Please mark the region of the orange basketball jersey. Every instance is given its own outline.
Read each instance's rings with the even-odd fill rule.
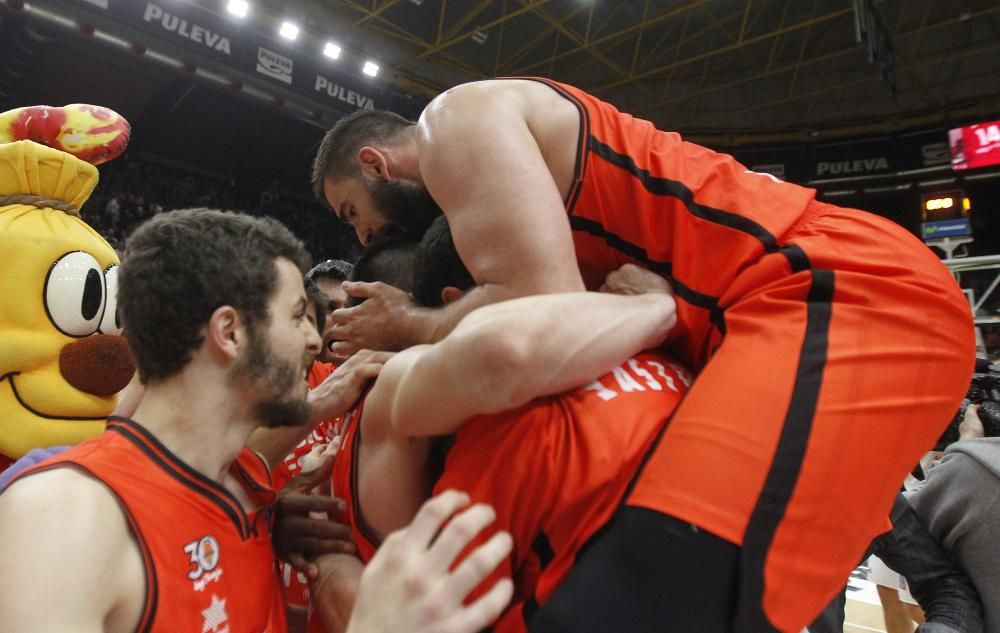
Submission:
[[[367,394],[351,410],[343,416],[341,443],[334,465],[332,476],[332,494],[345,502],[346,508],[345,518],[352,531],[352,537],[356,546],[359,559],[366,564],[372,559],[380,544],[379,536],[365,523],[360,510],[360,501],[357,493],[358,487],[358,452],[360,448],[360,423]]]
[[[313,431],[288,454],[283,461],[274,468],[271,476],[274,490],[279,491],[296,475],[301,471],[301,459],[308,454],[314,446],[330,442],[339,432],[340,417],[323,420],[317,424]],[[313,389],[325,380],[336,368],[333,364],[314,361],[307,378],[308,388]]]
[[[570,570],[582,545],[607,522],[620,503],[643,459],[690,385],[690,376],[682,367],[655,353],[642,353],[585,387],[558,396],[539,399],[515,411],[473,418],[459,430],[434,493],[450,489],[467,491],[473,503],[488,503],[496,509],[497,519],[473,545],[486,541],[498,529],[508,530],[514,539],[513,552],[475,594],[489,589],[498,578],[511,577],[515,580],[515,598],[525,601],[509,610],[497,625],[496,631],[520,631],[538,604],[544,603]]]
[[[271,473],[272,484],[275,491],[281,491],[290,480],[301,472],[303,459],[315,446],[331,442],[340,431],[341,417],[322,420],[306,438],[299,443]],[[287,563],[279,560],[279,568],[288,604],[303,607],[309,606],[307,578]],[[333,364],[314,361],[307,379],[308,386],[311,390],[324,381],[336,368]]]
[[[145,607],[137,631],[143,633],[194,631],[205,633],[281,633],[286,630],[285,611],[270,538],[270,523],[275,496],[270,487],[268,469],[259,456],[245,448],[230,469],[260,508],[248,514],[227,489],[184,464],[145,429],[129,419],[111,417],[105,432],[23,473],[21,477],[58,467],[73,467],[102,482],[115,495],[129,523],[144,560],[146,581]]]
[[[684,354],[683,360],[699,370],[708,360],[711,336],[725,333],[723,296],[740,270],[763,254],[779,250],[778,239],[798,221],[816,192],[748,169],[732,157],[683,141],[677,133],[657,130],[650,122],[635,118],[574,87],[542,78],[523,78],[544,83],[575,105],[581,117],[574,182],[565,200],[579,265],[588,289],[597,289],[608,273],[627,263],[634,263],[670,278],[678,301],[678,324],[672,349]]]
[[[514,536],[515,547],[510,557],[488,580],[489,585],[499,577],[512,576],[516,583],[515,604],[497,631],[515,631],[523,628],[522,607],[544,601],[568,572],[579,548],[612,515],[645,455],[690,384],[690,375],[680,366],[655,353],[647,353],[630,360],[589,385],[559,396],[539,399],[516,410],[471,419],[460,430],[446,460],[444,471],[435,488],[436,492],[451,488],[468,492],[473,502],[491,503],[498,513],[492,529],[506,529]],[[380,541],[361,516],[357,487],[362,402],[345,417],[343,439],[333,470],[333,494],[346,502],[347,517],[361,561],[367,563],[376,553]]]

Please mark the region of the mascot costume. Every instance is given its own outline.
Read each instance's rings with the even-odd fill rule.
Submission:
[[[99,180],[96,165],[118,157],[127,146],[130,130],[127,120],[107,108],[76,104],[58,108],[44,106],[21,108],[0,114],[0,472],[34,449],[73,444],[100,433],[115,406],[117,395],[129,382],[135,370],[116,318],[116,296],[119,259],[111,245],[81,219],[79,211]]]

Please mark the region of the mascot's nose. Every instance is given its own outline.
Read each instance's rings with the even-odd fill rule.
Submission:
[[[110,396],[122,390],[129,382],[134,374],[135,368],[125,339],[120,336],[95,334],[64,346],[60,354],[60,372],[69,384],[83,392],[100,396]]]

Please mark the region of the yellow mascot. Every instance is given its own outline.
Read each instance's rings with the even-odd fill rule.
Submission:
[[[42,106],[16,109],[0,115],[0,471],[32,449],[76,443],[103,431],[106,416],[115,408],[116,396],[132,378],[134,368],[116,318],[116,296],[119,259],[111,245],[81,219],[79,211],[99,181],[96,166],[123,153],[131,130],[123,117],[105,108],[76,104],[60,108]]]

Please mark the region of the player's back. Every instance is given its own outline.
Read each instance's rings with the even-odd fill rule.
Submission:
[[[678,133],[659,131],[648,121],[637,119],[574,87],[544,79],[537,79],[576,106],[581,118],[574,182],[565,199],[580,269],[588,288],[597,289],[609,272],[633,262],[672,279],[678,305],[677,347],[685,355],[683,360],[702,367],[710,351],[707,341],[713,329],[725,331],[721,309],[738,273],[764,253],[780,249],[782,237],[798,222],[815,195],[814,190],[779,181],[770,175],[751,172],[732,157],[682,140]]]
[[[610,517],[619,504],[628,485],[690,384],[690,377],[684,369],[660,355],[645,352],[586,386],[559,396],[538,399],[514,411],[472,418],[457,434],[434,492],[451,488],[467,491],[474,502],[490,503],[498,513],[493,528],[511,531],[515,545],[509,560],[487,583],[509,573],[515,580],[515,600],[525,601],[505,616],[501,630],[520,630],[521,610],[548,598],[570,569],[580,548]]]

